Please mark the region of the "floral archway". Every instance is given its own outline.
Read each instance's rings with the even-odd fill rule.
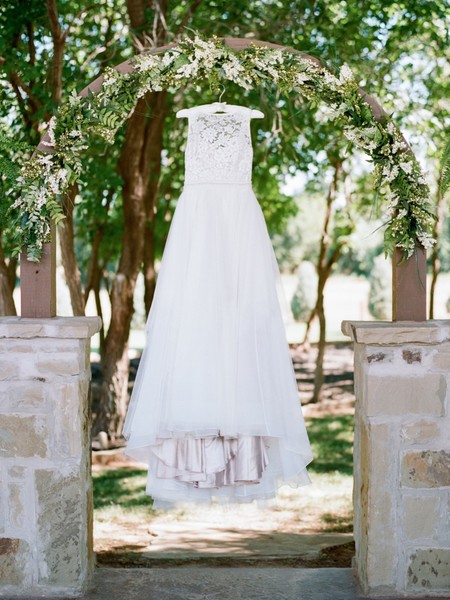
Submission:
[[[21,193],[11,210],[16,215],[17,253],[25,249],[28,261],[37,262],[41,261],[43,245],[51,240],[52,223],[57,223],[64,218],[58,197],[81,176],[81,154],[88,145],[91,136],[98,135],[109,143],[113,142],[117,130],[132,112],[137,101],[148,91],[175,90],[190,80],[205,81],[213,90],[219,90],[221,81],[229,80],[246,89],[257,86],[270,78],[283,93],[297,93],[309,99],[314,99],[328,106],[331,118],[342,127],[345,135],[371,158],[374,165],[374,183],[386,196],[385,247],[387,253],[396,253],[407,261],[417,251],[433,245],[432,233],[433,217],[428,188],[418,163],[395,123],[374,99],[359,88],[349,67],[344,64],[336,75],[313,57],[289,48],[263,42],[229,38],[204,40],[196,36],[183,39],[179,44],[148,50],[115,68],[107,68],[103,74],[79,94],[73,92],[50,121],[48,129],[34,156],[23,166],[18,184],[21,188]]]

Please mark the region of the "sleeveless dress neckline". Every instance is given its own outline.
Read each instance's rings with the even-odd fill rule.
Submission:
[[[188,111],[188,137],[185,155],[185,184],[174,213],[159,272],[153,301],[146,325],[146,343],[137,374],[124,427],[128,455],[149,465],[147,493],[153,497],[155,507],[185,501],[243,502],[273,497],[281,484],[302,485],[310,482],[306,467],[313,458],[303,419],[292,362],[286,340],[277,291],[281,288],[279,271],[262,212],[251,186],[253,152],[250,129],[251,109],[243,107],[224,113],[213,113],[196,107]]]

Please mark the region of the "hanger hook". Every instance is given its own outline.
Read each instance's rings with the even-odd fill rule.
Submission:
[[[222,97],[224,94],[226,90],[225,86],[222,82],[222,84],[220,84],[222,88],[222,90],[219,96],[219,98],[218,102],[221,103],[222,99]]]

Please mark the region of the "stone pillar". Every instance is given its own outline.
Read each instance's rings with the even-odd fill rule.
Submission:
[[[356,399],[354,465],[354,527],[356,546],[354,570],[363,593],[372,597],[406,595],[412,597],[450,596],[450,404],[449,400],[450,366],[450,321],[439,321],[383,323],[343,322],[343,332],[354,340],[355,358],[355,391]]]
[[[100,319],[83,317],[40,319],[1,317],[0,323],[0,597],[22,595],[44,596],[58,594],[68,596],[78,595],[85,589],[93,568],[92,531],[92,492],[90,472],[90,420],[89,415],[90,337],[100,329]]]

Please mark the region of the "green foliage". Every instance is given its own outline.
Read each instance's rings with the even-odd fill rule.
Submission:
[[[443,152],[441,160],[441,164],[440,168],[441,174],[439,185],[439,190],[443,197],[445,196],[450,187],[450,138],[449,138]]]
[[[370,284],[368,303],[369,312],[375,319],[384,320],[390,320],[392,315],[392,271],[390,261],[386,260],[381,254],[374,260],[374,266],[369,278]]]
[[[21,162],[24,160],[24,154],[30,154],[34,149],[26,143],[13,140],[4,130],[0,128],[0,171],[2,179],[10,180],[8,182],[15,182],[19,174]]]
[[[201,32],[206,38],[214,35],[256,38],[294,47],[323,60],[335,75],[343,62],[351,65],[357,80],[369,93],[379,98],[386,109],[408,131],[408,141],[413,146],[433,151],[433,141],[448,119],[443,98],[446,82],[443,54],[448,46],[445,2],[419,3],[410,0],[401,5],[377,0],[368,8],[356,3],[343,3],[318,0],[313,7],[304,2],[274,3],[232,3],[203,1],[187,20],[191,7],[187,0],[169,4],[166,17],[168,42],[176,40],[181,26]],[[315,259],[313,244],[307,241],[308,231],[304,231],[301,248],[296,244],[295,221],[286,217],[294,212],[291,202],[272,192],[281,186],[288,175],[300,169],[313,178],[322,178],[321,170],[313,170],[324,161],[323,151],[341,128],[337,121],[324,120],[314,99],[294,93],[282,95],[268,78],[261,78],[259,87],[245,90],[227,81],[224,99],[229,102],[261,107],[266,119],[252,123],[255,152],[254,186],[272,234],[292,231],[292,254],[288,247],[278,249],[277,256],[293,270],[303,257]],[[12,139],[36,145],[40,135],[40,124],[55,113],[50,78],[52,51],[46,5],[38,0],[20,0],[0,5],[0,55],[1,59],[0,117]],[[93,5],[86,0],[57,1],[61,25],[71,29],[66,41],[63,65],[63,101],[76,104],[76,93],[107,67],[118,64],[133,54],[125,0]],[[102,244],[103,260],[112,270],[121,246],[121,183],[117,182],[116,160],[122,139],[119,126],[112,152],[103,158],[104,146],[91,140],[80,161],[75,161],[68,181],[82,175],[80,194],[76,204],[77,254],[86,256],[81,265],[83,274],[97,222],[108,231]],[[184,82],[178,93],[170,95],[164,135],[164,150],[171,162],[164,165],[157,208],[156,255],[161,255],[171,218],[183,181],[182,143],[186,124],[173,116],[179,108],[218,99],[205,80]],[[101,114],[92,113],[92,127],[107,139],[109,129],[104,127],[105,119],[113,129],[117,123],[117,108],[110,102]],[[365,173],[361,178],[359,168],[351,179],[360,179],[360,197],[372,202],[372,178]],[[10,185],[3,181],[0,212],[6,213],[6,208],[16,197]],[[99,208],[110,187],[115,189],[114,207],[105,214]],[[17,94],[10,83],[18,73],[21,79]],[[346,105],[346,115],[359,120],[359,115]],[[13,246],[3,235],[6,256]],[[299,213],[299,221],[315,214],[308,211]],[[266,200],[265,185],[271,189],[270,199]],[[273,198],[278,205],[275,211],[270,207]],[[130,91],[125,84],[120,93],[126,94]],[[362,103],[362,120],[367,107]],[[73,146],[84,142],[74,139]],[[155,14],[149,11],[150,23]],[[376,205],[382,206],[379,194]]]
[[[375,258],[383,251],[383,239],[379,221],[367,221],[359,217],[355,223],[355,229],[351,235],[346,251],[341,257],[338,264],[338,272],[348,275],[355,275],[369,277],[374,265]]]
[[[45,219],[59,214],[57,209],[52,203],[52,194],[64,192],[66,186],[80,177],[80,150],[86,148],[90,135],[97,134],[112,144],[116,132],[137,100],[148,91],[179,87],[181,82],[194,78],[207,79],[212,90],[216,90],[218,80],[225,78],[246,89],[262,84],[265,79],[273,80],[282,94],[294,91],[306,98],[324,102],[329,106],[331,118],[341,123],[348,139],[371,155],[376,167],[376,181],[380,188],[386,180],[390,183],[393,210],[386,227],[386,248],[392,252],[394,245],[403,249],[405,259],[411,255],[418,243],[429,247],[433,214],[429,207],[428,190],[417,163],[406,151],[406,145],[394,124],[387,116],[377,121],[359,92],[357,84],[349,68],[343,64],[337,77],[311,60],[290,52],[249,45],[236,54],[216,38],[206,42],[197,36],[193,39],[183,38],[177,46],[160,55],[149,52],[134,59],[135,71],[124,73],[112,69],[106,70],[100,92],[82,97],[74,97],[59,108],[56,119],[50,122],[49,137],[54,148],[52,156],[37,156],[31,174],[26,167],[22,172],[21,183],[26,198],[20,205],[21,212],[29,213],[36,202],[42,208],[41,219],[28,218],[27,224],[17,223],[18,239],[29,248],[28,258],[32,261],[46,239],[49,226]],[[186,57],[180,63],[180,56]]]
[[[297,272],[297,286],[291,301],[291,308],[293,316],[296,321],[306,321],[309,317],[316,303],[317,295],[317,288],[318,278],[315,266],[310,261],[303,261],[299,266]]]

